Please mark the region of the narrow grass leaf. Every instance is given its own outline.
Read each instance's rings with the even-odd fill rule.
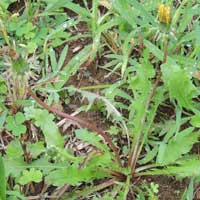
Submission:
[[[0,200],[6,200],[6,183],[5,170],[4,163],[2,158],[0,154]]]

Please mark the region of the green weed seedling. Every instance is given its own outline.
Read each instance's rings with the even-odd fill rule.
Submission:
[[[57,0],[25,1],[18,11],[16,6],[20,2],[4,0],[0,4],[0,122],[0,149],[1,153],[0,162],[0,199],[64,199],[68,200],[87,199],[115,199],[119,200],[134,199],[159,199],[162,195],[159,180],[155,178],[154,182],[148,183],[142,180],[150,176],[172,176],[179,180],[186,178],[191,180],[189,186],[182,192],[172,191],[183,200],[195,199],[195,183],[199,183],[200,171],[200,161],[197,151],[199,140],[200,115],[199,94],[200,42],[199,38],[200,28],[199,19],[200,1],[176,1],[98,0],[89,1],[85,0],[75,3],[75,1]],[[84,114],[97,111],[102,120],[87,120]],[[88,70],[87,80],[81,80],[76,77],[82,67]],[[95,79],[97,84],[90,84],[90,76]],[[77,52],[71,49],[78,46]]]

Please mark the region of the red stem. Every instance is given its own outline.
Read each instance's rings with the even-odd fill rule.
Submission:
[[[50,112],[54,113],[62,117],[70,120],[73,121],[77,122],[84,127],[95,132],[103,137],[105,141],[106,142],[108,143],[112,151],[114,152],[119,165],[122,167],[121,159],[120,158],[117,147],[113,144],[112,139],[103,131],[97,128],[95,125],[88,122],[79,118],[72,116],[66,113],[60,111],[48,105],[41,100],[34,94],[30,88],[29,87],[28,92],[33,99],[39,104]]]

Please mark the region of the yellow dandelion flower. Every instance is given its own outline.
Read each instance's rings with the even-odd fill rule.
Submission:
[[[159,21],[161,21],[162,22],[164,18],[164,14],[165,8],[164,4],[159,4],[158,9],[158,17]]]
[[[169,6],[166,6],[165,9],[165,19],[167,24],[169,24],[171,19],[170,13],[171,11]]]
[[[158,7],[158,20],[163,23],[169,24],[171,19],[170,13],[171,15],[171,11],[170,7],[163,4],[159,4]]]

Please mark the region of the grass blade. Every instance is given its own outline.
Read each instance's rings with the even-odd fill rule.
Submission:
[[[0,157],[0,200],[6,200],[6,185],[5,170],[3,160],[1,156]]]

